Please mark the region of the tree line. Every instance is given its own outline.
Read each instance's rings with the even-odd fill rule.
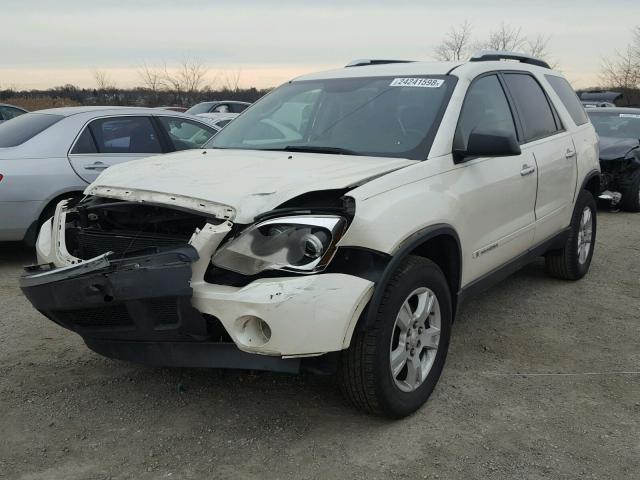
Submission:
[[[41,90],[23,90],[15,88],[0,88],[0,102],[16,104],[31,110],[64,106],[85,105],[111,105],[148,107],[167,106],[189,107],[199,102],[211,100],[234,100],[254,102],[271,89],[244,88],[240,87],[241,71],[225,72],[212,75],[203,62],[193,58],[185,58],[177,66],[169,67],[166,62],[158,65],[143,63],[137,70],[139,86],[128,88],[121,87],[107,70],[95,70],[91,72],[95,84],[94,88],[83,88],[69,84]]]
[[[26,91],[13,88],[0,89],[0,102],[14,103],[32,109],[72,105],[174,106],[187,107],[202,101],[218,99],[238,100],[253,102],[271,89],[240,88],[241,70],[213,75],[202,61],[194,58],[184,58],[177,66],[170,66],[165,62],[157,64],[142,63],[137,70],[139,86],[132,88],[119,87],[116,80],[106,70],[93,70],[92,75],[96,86],[92,88],[82,88],[72,85],[66,85],[44,90],[32,90]],[[549,47],[551,37],[538,34],[526,34],[521,27],[503,23],[484,37],[475,36],[472,22],[465,21],[450,28],[441,41],[433,49],[431,53],[434,58],[441,61],[465,61],[475,50],[484,49],[519,51],[545,60],[554,68],[562,69],[551,53]],[[628,45],[613,52],[610,57],[602,59],[599,80],[601,85],[592,88],[616,90],[623,93],[627,104],[640,105],[640,25],[632,30]]]

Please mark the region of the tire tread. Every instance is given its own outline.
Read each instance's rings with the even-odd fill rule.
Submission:
[[[380,314],[384,309],[399,281],[406,272],[413,268],[420,268],[436,265],[426,258],[409,255],[401,264],[391,277],[387,286],[378,310],[375,324],[369,329],[365,331],[357,329],[352,340],[352,346],[344,351],[342,355],[339,382],[342,393],[355,407],[371,414],[380,415],[385,414],[377,399],[374,377],[375,369],[375,350],[377,337],[382,334],[383,320]]]

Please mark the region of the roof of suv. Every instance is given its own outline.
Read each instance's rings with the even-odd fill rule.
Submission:
[[[545,74],[560,75],[559,73],[547,68],[511,60],[490,60],[486,61],[462,62],[421,62],[389,63],[348,67],[305,75],[295,78],[296,81],[305,80],[318,80],[334,78],[349,78],[383,76],[432,75],[445,75],[451,73],[461,78],[472,78],[484,72],[499,70],[516,70],[534,72],[544,72]]]

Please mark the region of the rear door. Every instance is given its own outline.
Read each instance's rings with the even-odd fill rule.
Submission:
[[[556,111],[540,84],[532,75],[525,72],[504,72],[503,77],[508,90],[516,106],[523,133],[522,151],[533,155],[537,169],[538,188],[535,209],[536,226],[535,231],[534,244],[540,243],[559,232],[568,225],[576,187],[577,175],[576,149],[570,132],[564,128]]]
[[[533,157],[529,151],[519,155],[503,157],[481,157],[468,159],[449,174],[453,178],[451,188],[455,189],[464,207],[464,231],[469,233],[464,235],[468,246],[465,250],[471,250],[471,257],[464,274],[466,278],[477,278],[503,265],[529,249],[533,241],[535,216],[534,211],[537,185]],[[470,133],[476,130],[486,130],[508,134],[519,137],[513,112],[498,74],[494,73],[476,79],[469,88],[466,95],[455,134],[453,146],[455,150],[465,150]]]
[[[101,172],[112,165],[145,157],[156,154],[162,154],[165,150],[161,143],[159,134],[150,116],[111,116],[92,120],[84,126],[71,148],[68,157],[73,168],[82,179],[88,182],[94,181]]]

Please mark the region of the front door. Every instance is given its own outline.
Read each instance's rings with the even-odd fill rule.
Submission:
[[[524,152],[520,155],[504,157],[485,157],[469,159],[449,174],[453,182],[452,187],[464,208],[463,236],[466,242],[464,249],[466,267],[463,273],[463,283],[469,278],[477,278],[501,266],[526,251],[532,246],[535,221],[534,211],[537,185],[535,161],[531,152]],[[494,131],[517,136],[513,114],[501,83],[496,73],[476,79],[469,88],[462,109],[454,140],[454,148],[465,150],[469,136],[475,130]]]

